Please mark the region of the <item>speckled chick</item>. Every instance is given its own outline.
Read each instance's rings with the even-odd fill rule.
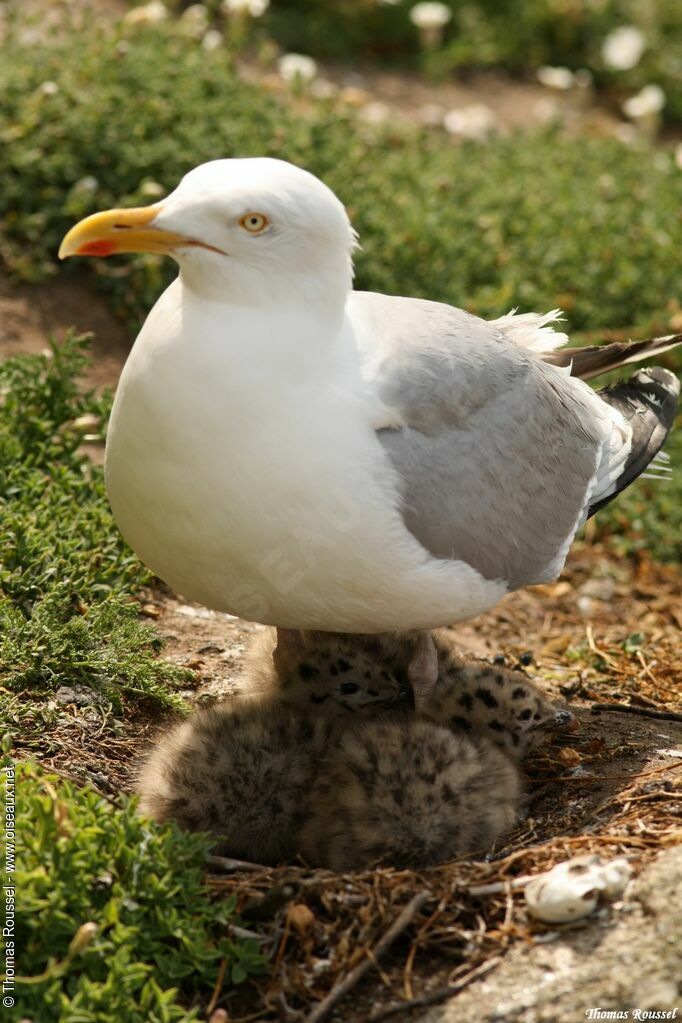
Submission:
[[[371,635],[300,632],[266,629],[259,634],[248,653],[243,679],[244,697],[285,702],[289,706],[333,713],[348,719],[349,712],[360,711],[380,714],[388,709],[417,707],[418,714],[456,731],[485,736],[518,760],[533,746],[543,741],[551,731],[568,727],[574,720],[570,712],[553,704],[525,674],[481,661],[465,660],[457,654],[453,641],[444,629],[430,634],[394,633]]]
[[[174,820],[184,829],[207,831],[216,837],[216,852],[257,863],[274,864],[294,858],[298,848],[298,835],[305,819],[306,798],[318,764],[331,739],[333,718],[297,712],[286,706],[234,702],[200,711],[161,738],[140,772],[137,789],[140,796],[140,811],[160,822]]]
[[[515,760],[520,761],[529,750],[547,740],[551,734],[565,731],[575,725],[575,718],[567,709],[554,703],[523,673],[480,661],[464,661],[456,652],[447,634],[441,632],[432,634],[438,661],[427,670],[427,679],[421,683],[422,696],[418,708],[419,716],[474,738],[480,736],[487,738]]]
[[[515,824],[520,794],[519,772],[512,760],[484,738],[474,740],[445,728],[398,713],[385,720],[353,723],[346,728],[318,770],[310,795],[310,813],[301,833],[300,851],[308,863],[339,871],[358,869],[381,863],[407,868],[427,867],[466,853],[486,850]]]
[[[518,817],[522,788],[518,761],[551,730],[567,727],[573,719],[568,711],[557,709],[523,674],[480,662],[464,662],[456,653],[446,633],[416,639],[403,670],[413,686],[417,710],[393,711],[378,721],[357,720],[345,729],[322,763],[310,794],[310,815],[301,833],[301,853],[309,862],[336,870],[357,869],[377,861],[401,867],[426,867],[463,854],[486,851],[513,826]]]
[[[406,672],[412,653],[410,641],[398,634],[368,635],[298,631],[266,628],[257,633],[248,650],[242,680],[241,693],[244,698],[266,701],[280,701],[294,707],[348,718],[356,711],[375,713],[394,707],[412,704],[412,694]]]

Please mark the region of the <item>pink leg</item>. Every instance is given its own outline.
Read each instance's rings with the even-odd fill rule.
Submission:
[[[438,680],[439,671],[438,656],[434,641],[430,632],[422,632],[418,638],[414,653],[408,667],[408,678],[412,687],[415,705],[417,712],[424,706],[432,692]]]

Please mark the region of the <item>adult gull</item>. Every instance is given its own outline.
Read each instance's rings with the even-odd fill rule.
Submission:
[[[557,313],[484,320],[443,303],[353,291],[352,253],[357,240],[342,203],[316,176],[282,161],[261,158],[215,160],[190,171],[171,195],[150,207],[93,214],[68,231],[60,256],[140,252],[169,253],[179,264],[179,275],[153,307],[126,362],[114,403],[107,442],[106,479],[111,507],[124,536],[146,565],[187,598],[236,615],[285,628],[356,632],[430,628],[470,618],[492,607],[511,589],[557,578],[575,534],[586,518],[646,469],[663,477],[668,470],[657,454],[674,418],[680,386],[672,373],[660,368],[641,370],[624,383],[598,393],[578,378],[673,347],[681,337],[581,350],[563,349],[567,337],[551,329]]]

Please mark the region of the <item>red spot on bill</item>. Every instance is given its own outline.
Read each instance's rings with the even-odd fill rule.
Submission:
[[[117,249],[113,241],[101,239],[103,240],[95,240],[86,243],[78,249],[78,255],[105,256],[110,255]]]

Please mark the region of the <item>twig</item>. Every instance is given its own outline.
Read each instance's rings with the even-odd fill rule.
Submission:
[[[209,854],[207,854],[204,859],[208,866],[216,867],[225,872],[231,872],[239,870],[254,871],[264,871],[272,869],[265,865]]]
[[[624,713],[665,720],[678,721],[682,722],[682,713],[650,709],[645,707],[641,707],[630,704],[610,703],[601,704],[601,703],[591,705],[591,713],[612,712]]]
[[[366,1019],[365,1023],[378,1023],[392,1016],[445,1001],[459,993],[473,981],[484,976],[497,966],[503,958],[499,956],[486,962],[475,969],[455,983],[438,988],[428,993],[406,1001],[390,1005],[373,1013]]]
[[[216,981],[211,998],[206,1009],[206,1016],[210,1018],[217,1004],[222,988],[227,965],[227,961],[224,957],[221,961]]]
[[[394,922],[374,947],[372,958],[366,957],[333,987],[326,997],[314,1007],[312,1011],[306,1018],[305,1023],[317,1023],[326,1018],[338,1002],[355,987],[371,969],[374,964],[373,960],[378,960],[410,924],[432,895],[429,891],[422,891],[413,897],[400,913]]]
[[[506,881],[468,887],[464,889],[469,895],[476,896],[504,893],[510,888],[513,890],[524,887],[526,883],[531,880],[534,875],[524,875],[524,876]]]
[[[598,647],[595,641],[591,624],[586,624],[586,635],[589,647],[591,651],[603,659],[612,668],[618,668],[617,662],[612,658],[603,650]]]

